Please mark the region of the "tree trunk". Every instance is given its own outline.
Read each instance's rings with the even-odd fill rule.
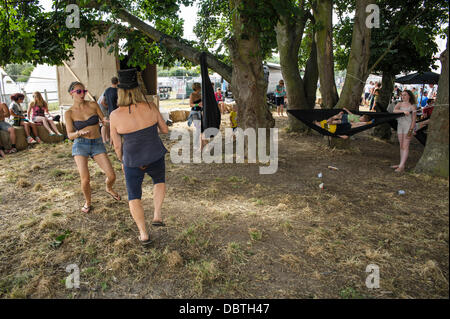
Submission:
[[[314,40],[315,36],[313,32],[312,37],[311,51],[308,59],[306,65],[304,77],[304,81],[305,91],[308,109],[313,109],[315,106],[316,99],[317,85],[319,77],[318,63],[317,54],[317,49],[316,44]]]
[[[263,65],[263,59],[261,53],[259,31],[256,26],[245,23],[246,17],[237,10],[233,10],[233,36],[229,42],[229,46],[233,72],[232,73],[232,80],[233,94],[238,107],[238,126],[244,129],[249,128],[269,128],[274,127],[275,122],[270,111],[267,106],[266,100],[267,84],[264,78]],[[239,8],[243,0],[232,0],[232,7]]]
[[[281,71],[285,82],[288,99],[288,109],[308,109],[309,107],[306,97],[305,87],[298,68],[298,54],[301,43],[306,22],[305,12],[302,7],[303,13],[300,17],[280,16],[280,20],[275,29],[277,36],[277,42],[280,58]],[[288,113],[289,121],[288,131],[308,132],[309,128],[300,121]]]
[[[366,23],[367,14],[366,9],[367,5],[374,3],[374,0],[356,0],[356,10],[353,28],[351,50],[349,60],[347,67],[347,72],[345,82],[338,102],[336,108],[341,108],[345,107],[351,110],[359,110],[361,96],[368,76],[367,72],[370,55],[370,46],[371,28],[367,28]]]
[[[448,48],[448,39],[447,42],[447,49],[442,53],[440,58],[442,67],[438,87],[438,92],[437,97],[431,118],[428,130],[428,135],[426,145],[423,154],[415,168],[416,172],[424,173],[435,176],[439,176],[447,178],[449,177],[449,71]]]
[[[314,18],[318,27],[316,31],[316,42],[318,58],[318,64],[320,83],[320,90],[322,98],[322,104],[324,108],[333,108],[337,103],[339,98],[336,87],[334,73],[333,43],[332,36],[332,12],[333,4],[332,0],[317,0],[313,8]]]
[[[393,89],[394,88],[395,74],[393,74],[389,70],[383,71],[381,92],[376,106],[376,112],[387,112],[387,109],[391,100]],[[373,128],[373,136],[375,136],[385,140],[390,140],[392,134],[391,127],[388,123],[384,123]]]

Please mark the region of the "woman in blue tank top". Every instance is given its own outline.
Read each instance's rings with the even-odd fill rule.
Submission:
[[[110,134],[118,159],[121,161],[125,177],[131,214],[136,223],[140,234],[139,239],[144,246],[151,242],[145,224],[144,211],[141,200],[142,194],[142,183],[146,173],[152,178],[154,185],[153,197],[154,203],[154,214],[152,225],[157,226],[164,226],[161,215],[161,209],[165,194],[165,153],[167,152],[157,132],[168,134],[168,128],[159,111],[154,103],[148,103],[138,87],[136,69],[119,71],[118,98],[118,108],[110,114]]]
[[[78,82],[73,82],[69,87],[69,92],[72,96],[74,103],[72,107],[64,115],[68,138],[74,141],[72,148],[72,154],[77,165],[81,180],[81,186],[85,199],[85,203],[82,208],[82,212],[87,213],[92,209],[91,202],[91,197],[90,178],[88,166],[88,160],[91,156],[106,175],[106,192],[117,201],[121,199],[119,194],[113,190],[113,185],[116,179],[116,176],[106,152],[100,133],[99,121],[105,122],[102,111],[96,102],[85,101],[84,98],[87,91],[82,83]]]

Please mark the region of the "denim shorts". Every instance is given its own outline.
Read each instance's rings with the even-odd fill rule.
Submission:
[[[144,168],[136,167],[128,167],[124,165],[124,169],[126,184],[128,195],[128,200],[141,199],[142,195],[142,183],[146,173],[152,178],[154,184],[165,183],[165,156],[158,160],[148,165]]]
[[[0,121],[0,130],[8,131],[9,128],[12,127],[10,124],[5,121]]]
[[[344,124],[349,123],[348,118],[348,114],[343,114],[341,120],[341,124]]]
[[[102,138],[93,139],[89,139],[78,137],[80,138],[76,138],[73,144],[72,149],[72,156],[77,156],[94,157],[94,156],[102,153],[106,153],[106,150],[102,140]]]

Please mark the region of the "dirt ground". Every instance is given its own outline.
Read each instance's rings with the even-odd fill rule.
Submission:
[[[90,161],[91,183],[93,190],[93,210],[88,216],[80,212],[83,200],[79,184],[79,177],[71,153],[71,142],[39,145],[28,150],[7,156],[0,164],[0,298],[449,298],[449,185],[447,180],[411,173],[423,150],[423,146],[416,141],[412,142],[406,173],[394,173],[389,166],[398,163],[398,142],[389,143],[373,138],[367,131],[354,137],[351,150],[342,151],[328,148],[326,139],[317,135],[306,136],[286,132],[287,118],[275,116],[279,134],[279,169],[274,175],[259,175],[259,164],[173,164],[166,155],[167,194],[163,207],[163,216],[167,227],[149,227],[153,245],[144,249],[137,240],[137,229],[129,211],[123,174],[113,151],[109,155],[117,174],[116,188],[122,196],[123,201],[115,202],[104,190],[104,175],[94,162]],[[153,214],[152,183],[148,176],[144,180],[143,201],[149,225]],[[66,289],[66,266],[75,263],[80,270],[80,289]],[[366,284],[366,268],[370,263],[379,266],[380,280],[378,289],[367,289]],[[164,135],[163,140],[168,150],[175,142]],[[187,126],[184,122],[175,124],[171,129]],[[227,115],[223,126],[230,126]],[[327,169],[330,164],[339,170]],[[318,187],[323,181],[324,189]]]

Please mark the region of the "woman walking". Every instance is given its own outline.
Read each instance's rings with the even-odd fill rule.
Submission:
[[[391,166],[391,168],[395,168],[395,172],[400,172],[404,171],[406,161],[408,157],[409,153],[409,147],[411,139],[413,135],[416,119],[416,103],[414,95],[410,90],[406,90],[401,93],[402,102],[397,103],[394,109],[393,113],[403,113],[406,115],[401,117],[397,118],[398,123],[397,130],[398,139],[400,144],[400,164]]]
[[[68,138],[74,141],[72,148],[72,154],[76,163],[81,179],[81,186],[85,199],[85,203],[81,210],[84,213],[89,213],[92,208],[91,203],[91,197],[90,178],[88,166],[88,160],[91,156],[106,175],[106,192],[117,201],[121,199],[118,193],[113,190],[113,185],[116,179],[116,176],[106,152],[106,150],[100,135],[99,121],[104,122],[104,116],[97,103],[83,100],[87,91],[82,83],[73,81],[68,90],[74,101],[72,106],[65,114],[66,125]]]
[[[161,216],[161,209],[165,194],[165,162],[164,158],[167,151],[158,135],[158,131],[167,135],[168,128],[159,111],[154,103],[147,103],[138,86],[136,69],[119,71],[118,100],[118,108],[110,114],[110,134],[118,159],[123,163],[122,167],[125,175],[130,211],[133,218],[137,225],[140,234],[139,239],[144,246],[151,242],[146,227],[143,208],[141,200],[142,194],[142,183],[146,173],[152,178],[154,185],[153,197],[154,205],[154,214],[152,225],[157,226],[164,226]],[[123,148],[121,137],[123,137]]]

